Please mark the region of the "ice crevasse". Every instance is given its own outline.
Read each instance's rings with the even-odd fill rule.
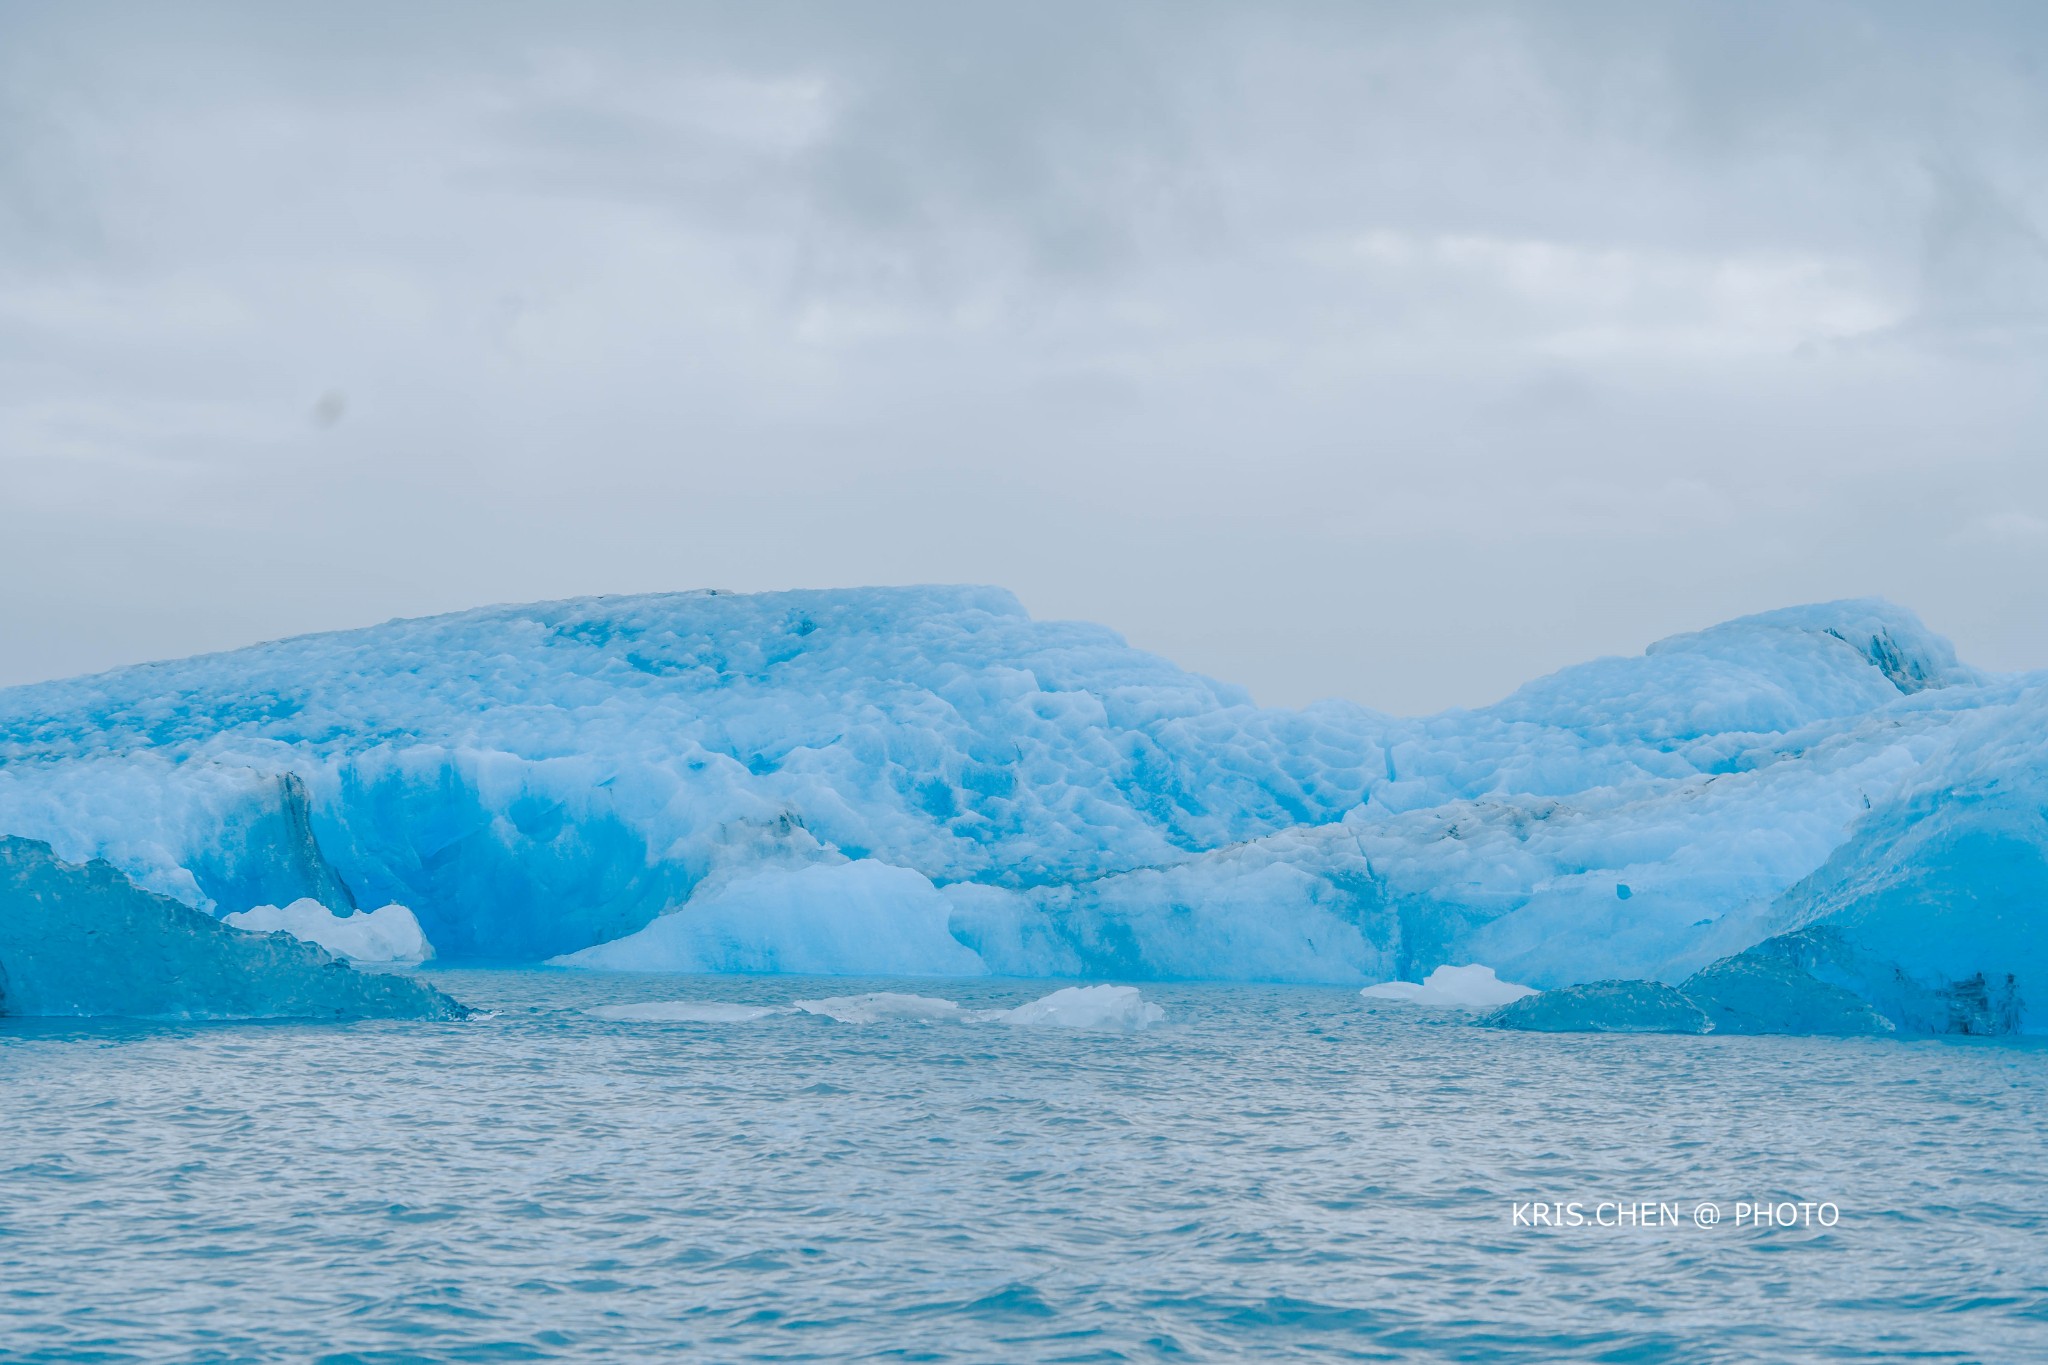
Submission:
[[[646,969],[1422,983],[1437,967],[1480,963],[1537,988],[1608,979],[1681,980],[1713,961],[1770,942],[1848,989],[1908,954],[1926,976],[1884,1009],[1936,1028],[1951,992],[1987,997],[1976,1018],[2035,1026],[2041,933],[2043,675],[1983,675],[1905,610],[1875,600],[1831,603],[1757,615],[1551,674],[1490,707],[1401,719],[1342,702],[1277,710],[1082,623],[1033,621],[1008,593],[980,587],[737,594],[698,592],[495,607],[0,691],[0,833],[44,840],[71,862],[103,857],[144,889],[218,916],[312,901],[338,919],[370,906],[405,905],[442,960],[490,957]]]

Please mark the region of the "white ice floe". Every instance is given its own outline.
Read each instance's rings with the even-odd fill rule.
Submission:
[[[1360,994],[1367,999],[1393,1001],[1440,1009],[1490,1010],[1537,993],[1532,987],[1499,979],[1492,967],[1473,964],[1462,966],[1445,965],[1437,968],[1422,982],[1392,981],[1362,988]]]
[[[419,964],[435,954],[411,909],[396,903],[344,916],[336,915],[315,899],[301,898],[286,906],[261,905],[223,917],[226,925],[253,932],[283,932],[303,941],[314,943],[347,960],[363,963]]]
[[[1026,1027],[1055,1027],[1116,1031],[1137,1031],[1162,1023],[1166,1015],[1162,1007],[1144,1000],[1137,987],[1098,985],[1067,988],[994,1016],[1002,1022]]]
[[[1065,988],[1012,1009],[969,1009],[950,999],[891,992],[799,1000],[790,1005],[767,1005],[712,1001],[661,1001],[591,1007],[582,1012],[591,1017],[624,1022],[746,1023],[778,1015],[802,1013],[845,1024],[866,1025],[895,1022],[930,1023],[999,1023],[1028,1027],[1049,1027],[1104,1031],[1137,1031],[1162,1023],[1166,1013],[1134,987],[1099,985]]]
[[[741,1023],[794,1012],[793,1007],[712,1001],[656,1001],[592,1007],[583,1011],[587,1016],[614,1021],[640,1022]]]
[[[805,1013],[827,1017],[843,1023],[868,1024],[888,1021],[941,1022],[961,1020],[972,1016],[956,1002],[946,999],[888,992],[878,992],[851,996],[796,1001],[794,1008]]]

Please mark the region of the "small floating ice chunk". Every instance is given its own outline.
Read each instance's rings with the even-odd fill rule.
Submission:
[[[222,918],[228,926],[254,932],[283,932],[299,940],[314,943],[349,961],[364,963],[419,964],[435,954],[411,909],[395,903],[374,910],[339,916],[315,899],[301,898],[284,907],[261,905]]]
[[[796,1001],[795,1010],[851,1024],[869,1024],[887,1021],[939,1022],[961,1020],[968,1017],[957,1003],[946,999],[888,992],[878,992],[852,996]]]
[[[1444,965],[1437,968],[1421,983],[1394,981],[1362,988],[1360,995],[1367,999],[1397,1001],[1433,1008],[1471,1010],[1491,1010],[1537,993],[1532,987],[1499,979],[1491,967],[1473,964],[1463,966]]]
[[[793,1007],[713,1001],[655,1001],[591,1007],[583,1011],[586,1016],[615,1021],[638,1022],[742,1023],[793,1012]]]
[[[1098,985],[1066,988],[995,1016],[1000,1022],[1026,1027],[1056,1027],[1119,1031],[1136,1031],[1162,1023],[1166,1015],[1161,1006],[1145,1001],[1137,987]]]

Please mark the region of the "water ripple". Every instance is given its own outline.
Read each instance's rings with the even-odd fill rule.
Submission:
[[[608,1008],[688,999],[769,1005],[925,984],[443,972],[447,988],[498,1013],[472,1024],[315,1026],[13,1025],[0,1030],[0,1355],[11,1361],[925,1360],[1996,1361],[2048,1359],[2048,1053],[2037,1046],[1844,1040],[1546,1037],[1487,1033],[1360,1003],[1349,992],[1233,987],[1146,988],[1168,1025],[1129,1035],[845,1022],[808,1014]],[[1835,1228],[1515,1228],[1511,1200],[1832,1199],[1844,1212]],[[947,990],[972,1009],[1006,1008],[1044,989],[994,981]]]

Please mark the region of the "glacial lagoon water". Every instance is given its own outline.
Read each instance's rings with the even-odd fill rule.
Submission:
[[[767,1004],[886,988],[995,1009],[1045,994],[1044,983],[618,976],[445,969],[434,980],[496,1016],[460,1024],[240,1025],[30,1024],[0,1026],[0,1360],[35,1361],[893,1360],[2015,1361],[2048,1359],[2048,1049],[2029,1043],[1498,1034],[1332,989],[1147,985],[1168,1021],[1137,1034],[775,1014],[696,1023],[596,1018],[586,1008],[668,999]],[[1829,1201],[1833,1226],[1735,1226],[1738,1203]],[[1516,1205],[1576,1203],[1582,1226],[1523,1226]],[[1672,1226],[1600,1226],[1641,1201],[1682,1211]]]

